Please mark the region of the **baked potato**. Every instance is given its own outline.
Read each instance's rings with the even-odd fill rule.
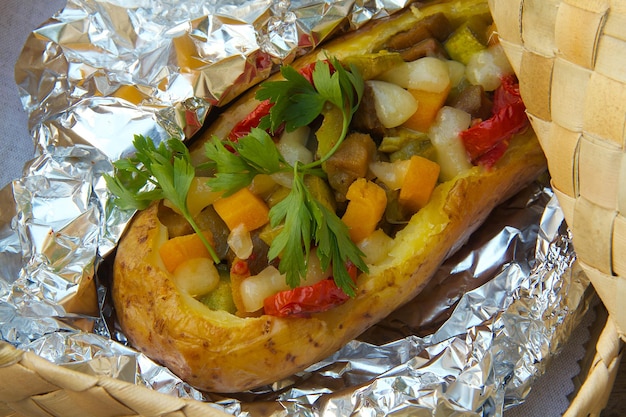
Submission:
[[[346,186],[344,171],[335,172],[324,166],[328,179],[315,194],[345,219],[351,202],[349,187],[359,181],[366,181],[383,190],[387,204],[374,220],[374,229],[349,235],[360,251],[365,265],[353,277],[352,293],[318,310],[290,310],[284,315],[269,309],[265,295],[259,304],[247,302],[242,282],[261,275],[265,268],[275,267],[281,256],[269,257],[266,249],[242,256],[235,243],[224,244],[235,236],[249,238],[251,233],[259,241],[271,241],[284,225],[264,225],[245,228],[243,232],[233,233],[234,225],[216,227],[213,206],[227,194],[213,194],[207,205],[211,211],[207,237],[219,258],[218,268],[211,266],[199,274],[202,278],[211,275],[210,284],[186,281],[186,276],[199,275],[184,259],[176,266],[170,266],[164,245],[171,239],[195,234],[168,201],[156,201],[136,214],[119,243],[114,264],[112,294],[119,324],[132,345],[153,359],[165,365],[191,385],[206,391],[228,393],[253,389],[289,376],[328,356],[416,295],[443,261],[469,238],[470,234],[485,220],[493,208],[539,176],[546,168],[545,159],[533,131],[517,129],[500,142],[503,146],[497,157],[473,160],[465,154],[461,170],[445,158],[454,158],[431,149],[420,156],[438,164],[436,180],[425,202],[404,204],[383,173],[373,174],[374,168],[394,163],[390,153],[379,150],[399,129],[416,130],[405,126],[376,126],[382,117],[379,113],[373,122],[362,122],[381,133],[368,134],[376,145],[372,153],[366,153],[367,173],[361,178],[350,178]],[[428,17],[444,17],[451,29],[424,54],[432,58],[443,44],[470,19],[478,19],[486,31],[490,23],[485,21],[488,10],[486,2],[471,0],[413,8],[395,17],[375,23],[326,44],[322,55],[316,52],[298,59],[293,66],[296,70],[333,56],[335,66],[353,64],[367,81],[389,77],[387,68],[381,73],[369,59],[411,48],[393,46]],[[213,168],[204,171],[206,145],[217,138],[225,141],[242,120],[260,105],[256,99],[259,89],[254,89],[226,110],[191,147],[191,157],[199,173],[210,178]],[[271,209],[290,189],[259,174],[263,180],[244,188],[251,190]],[[227,301],[216,306],[208,301],[224,281],[228,290]],[[364,213],[359,211],[354,222],[346,221],[348,231],[359,230]],[[442,109],[451,109],[452,93],[446,90],[446,100],[433,117],[443,117]],[[189,260],[201,258],[212,265],[211,255],[188,255]],[[193,214],[200,218],[208,209],[202,205]],[[472,125],[481,126],[481,118],[474,115]],[[410,160],[415,154],[408,153],[397,160]],[[469,47],[465,42],[458,53],[464,55]],[[312,246],[305,256],[314,256],[316,247]],[[307,282],[288,287],[308,288]],[[382,235],[382,244],[369,238]],[[430,121],[429,133],[439,121]],[[430,29],[428,39],[439,36]],[[351,162],[353,147],[345,161]],[[451,58],[436,56],[440,62]],[[333,282],[326,276],[320,282]],[[483,49],[489,48],[485,39]],[[362,108],[368,96],[364,95]]]

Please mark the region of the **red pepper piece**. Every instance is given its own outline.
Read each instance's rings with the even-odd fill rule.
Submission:
[[[329,278],[312,285],[299,287],[292,289],[279,292],[269,297],[264,300],[264,306],[265,314],[282,317],[307,317],[314,313],[326,311],[334,307],[342,304],[350,298],[347,294],[336,285],[333,279]]]
[[[249,275],[249,269],[248,264],[246,260],[237,260],[237,261],[233,263],[231,268],[233,273],[234,274],[238,275],[243,276]]]
[[[519,85],[513,75],[502,78],[502,85],[495,91],[492,117],[474,125],[459,134],[473,163],[482,165],[488,168],[492,167],[502,155],[508,145],[508,140],[515,134],[526,128],[528,124],[528,118],[525,111],[525,107],[519,92]]]
[[[283,317],[307,317],[314,313],[326,311],[332,308],[342,304],[350,298],[345,292],[336,285],[333,278],[329,278],[309,286],[304,286],[279,292],[269,297],[264,300],[264,308],[265,314]],[[345,266],[351,278],[355,283],[358,273],[358,268],[352,262],[347,261]]]
[[[261,120],[264,116],[268,115],[273,104],[268,100],[263,101],[249,114],[245,118],[235,125],[229,134],[229,141],[237,142],[239,138],[246,136],[250,133],[251,129],[258,126]]]

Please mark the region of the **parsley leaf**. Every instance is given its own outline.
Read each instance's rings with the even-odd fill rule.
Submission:
[[[137,153],[132,157],[118,160],[114,164],[115,171],[114,176],[108,175],[104,176],[107,186],[114,196],[113,201],[119,207],[124,210],[133,209],[138,210],[145,209],[153,201],[168,199],[181,213],[200,237],[215,262],[219,264],[219,259],[189,212],[186,201],[188,192],[195,174],[188,149],[181,141],[173,138],[156,146],[151,139],[142,135],[135,135],[133,143]]]
[[[291,66],[282,66],[281,73],[285,80],[264,82],[255,97],[262,101],[268,99],[274,104],[270,110],[269,119],[264,118],[259,127],[263,129],[269,128],[274,133],[284,122],[286,131],[293,131],[299,127],[308,125],[319,115],[323,107],[325,100],[308,80]]]
[[[268,254],[270,260],[280,257],[279,271],[286,275],[286,281],[289,286],[296,287],[300,282],[301,278],[306,275],[306,263],[310,251],[311,241],[311,230],[314,226],[310,208],[310,196],[300,175],[295,175],[292,188],[288,196],[270,209],[270,221],[273,228],[284,222],[284,226],[281,231],[272,241]]]
[[[212,139],[205,144],[205,152],[208,158],[215,162],[216,175],[208,181],[211,188],[217,191],[225,191],[224,195],[227,196],[250,184],[257,172],[250,169],[250,166],[241,158],[226,148],[222,142],[214,136]]]
[[[229,142],[228,146],[232,148],[234,152],[227,149],[223,142],[214,136],[205,146],[205,152],[208,158],[213,160],[216,173],[214,177],[208,180],[208,186],[217,191],[225,191],[225,197],[250,184],[255,176],[259,174],[273,174],[289,168],[268,133],[258,128],[253,128],[250,134],[241,138],[236,142]]]

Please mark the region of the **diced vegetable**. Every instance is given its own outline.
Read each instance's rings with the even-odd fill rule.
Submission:
[[[211,255],[197,233],[180,236],[169,239],[159,248],[159,253],[164,265],[169,272],[173,272],[178,266],[188,259],[193,258],[211,258]],[[209,242],[213,242],[213,237],[211,231],[203,231],[204,235]]]
[[[486,48],[487,42],[487,22],[480,16],[473,16],[457,28],[444,44],[446,50],[452,59],[467,65],[472,55]]]
[[[336,210],[336,202],[333,196],[332,190],[326,181],[320,177],[313,175],[308,175],[304,177],[304,182],[306,186],[314,197],[318,201],[327,208],[333,212],[337,211]]]
[[[350,56],[343,59],[342,62],[345,66],[354,65],[362,76],[364,80],[367,80],[375,78],[382,73],[397,65],[401,64],[403,60],[399,53],[383,50],[378,52],[364,55]]]
[[[432,160],[436,160],[436,151],[430,140],[425,134],[424,137],[426,139],[415,138],[409,141],[397,151],[389,154],[389,158],[392,163],[398,160],[405,160],[410,159],[411,156],[415,155],[419,155]]]
[[[386,193],[381,187],[370,181],[364,178],[360,178],[355,181],[351,185],[346,196],[349,201],[345,212],[342,218],[343,222],[348,226],[351,239],[356,243],[368,236],[375,230],[385,210],[387,201]]]
[[[261,119],[269,114],[274,104],[267,100],[260,102],[258,106],[242,120],[234,126],[228,136],[228,140],[235,142],[240,138],[249,134],[252,128],[257,127],[259,124]]]
[[[275,267],[270,265],[263,270],[258,274],[244,279],[241,283],[239,289],[243,305],[244,312],[254,312],[262,308],[264,299],[280,291],[289,289],[284,276]]]
[[[399,150],[409,141],[408,137],[400,135],[394,136],[385,136],[382,140],[377,149],[381,152],[391,153],[395,152]]]
[[[187,203],[187,207],[192,217],[194,217],[206,207],[210,205],[221,196],[221,192],[213,191],[207,184],[208,177],[194,177],[191,182],[186,201]],[[169,200],[165,199],[164,201],[164,205],[179,213],[179,211]]]
[[[437,161],[441,168],[440,176],[442,181],[446,181],[467,170],[471,169],[472,165],[469,159],[464,146],[460,138],[459,134],[470,126],[471,120],[471,116],[465,112],[445,105],[439,112],[435,121],[429,130],[429,136],[433,144],[437,150]]]
[[[465,65],[457,61],[451,60],[446,60],[445,62],[448,67],[449,74],[451,87],[454,88],[458,86],[465,77],[466,68]]]
[[[256,195],[265,200],[271,196],[279,187],[279,186],[272,176],[265,174],[257,174],[253,179],[249,187],[248,187],[251,192]]]
[[[213,236],[212,245],[219,259],[224,259],[226,256],[229,250],[227,242],[227,237],[230,232],[227,226],[216,212],[213,206],[209,206],[198,214],[195,218],[196,221],[200,230],[210,230]],[[192,233],[191,229],[188,233]]]
[[[212,291],[218,286],[220,279],[219,273],[211,259],[207,258],[189,258],[175,268],[173,272],[174,280],[178,288],[183,292],[195,297],[201,296]]]
[[[228,280],[222,279],[214,290],[200,298],[200,301],[212,310],[216,310],[225,311],[234,314],[236,311],[236,307],[232,295],[231,283]]]
[[[243,188],[233,194],[215,201],[214,207],[217,212],[231,230],[241,224],[249,231],[255,230],[269,222],[269,209],[265,202],[253,193],[247,188]]]
[[[295,317],[306,317],[311,314],[328,310],[347,301],[349,297],[344,291],[340,289],[332,279],[325,279],[315,284],[307,286],[303,286],[292,289],[281,291],[269,297],[264,300],[264,313],[270,315],[284,317],[290,316]]]
[[[418,109],[410,118],[403,123],[403,126],[412,129],[422,132],[427,132],[434,121],[438,112],[444,104],[448,96],[449,91],[449,87],[439,92],[433,92],[422,90],[408,89],[409,93],[411,93],[418,103]]]
[[[418,108],[418,104],[411,94],[401,87],[393,83],[384,81],[375,80],[366,81],[373,92],[374,98],[374,103],[377,116],[384,127],[389,128],[398,126],[405,122]]]
[[[279,187],[273,192],[265,199],[266,202],[270,208],[274,206],[284,199],[285,198],[286,198],[290,191],[290,187],[282,186],[282,185]]]
[[[414,45],[429,38],[433,38],[443,42],[452,32],[453,28],[445,13],[439,12],[428,16],[425,16],[410,29],[406,31],[397,34],[389,39],[385,45],[385,49],[397,50],[401,50],[412,47]]]
[[[358,178],[366,176],[369,164],[373,159],[376,152],[376,145],[370,135],[355,132],[348,135],[333,155],[325,163],[324,168],[328,176],[328,181],[333,190],[335,190],[337,199],[344,199],[349,187],[352,182]]]
[[[341,135],[343,120],[343,113],[339,108],[331,104],[327,103],[322,111],[323,119],[321,125],[315,134],[318,144],[316,153],[319,159],[328,153],[332,149],[339,139]]]
[[[293,166],[296,161],[305,164],[307,164],[313,161],[313,152],[309,149],[306,146],[310,131],[310,129],[305,126],[290,132],[285,131],[281,136],[279,141],[277,144],[277,148],[287,163]]]
[[[390,190],[397,190],[401,188],[404,178],[409,167],[410,161],[408,160],[400,160],[395,162],[375,161],[370,164],[370,170],[374,176]]]
[[[393,242],[393,239],[389,236],[381,229],[377,229],[367,237],[361,240],[357,245],[364,254],[366,263],[371,264],[376,264],[380,262],[388,256],[390,246]]]
[[[398,198],[400,204],[415,213],[427,204],[434,189],[437,183],[440,171],[440,166],[436,163],[420,156],[412,156],[410,161]]]
[[[491,117],[492,109],[493,104],[485,92],[482,86],[470,84],[453,97],[448,100],[448,105],[466,112],[470,114],[473,119],[479,119],[484,120]]]
[[[425,57],[411,62],[407,62],[397,66],[381,75],[378,79],[392,83],[404,88],[420,90],[438,93],[450,88],[450,76],[448,66],[445,61],[432,57]]]
[[[229,246],[238,258],[243,259],[248,259],[252,253],[253,247],[251,236],[249,231],[245,227],[242,222],[239,225],[232,229],[228,237],[227,241]]]
[[[475,85],[481,85],[487,91],[494,91],[500,84],[501,78],[505,75],[512,74],[513,71],[501,45],[496,44],[486,49],[485,49],[473,55],[467,64],[466,71],[466,76],[469,82]]]

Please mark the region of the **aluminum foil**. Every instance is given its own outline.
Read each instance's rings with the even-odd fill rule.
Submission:
[[[302,373],[268,387],[228,398],[199,392],[124,344],[124,338],[114,327],[106,282],[110,257],[130,215],[113,208],[102,175],[112,170],[112,162],[130,153],[133,134],[144,134],[157,142],[173,136],[184,141],[198,131],[214,108],[227,103],[243,90],[339,31],[351,30],[406,6],[406,2],[232,0],[228,1],[69,0],[67,6],[31,34],[16,65],[16,78],[39,156],[28,164],[25,175],[0,190],[0,336],[6,341],[64,366],[92,374],[108,375],[174,395],[210,402],[233,415],[404,415],[500,415],[505,407],[523,401],[532,383],[586,310],[589,284],[575,266],[575,256],[561,212],[546,183],[538,183],[497,211],[471,241],[443,266],[426,293],[329,358]],[[450,294],[442,280],[458,281],[459,293]]]

